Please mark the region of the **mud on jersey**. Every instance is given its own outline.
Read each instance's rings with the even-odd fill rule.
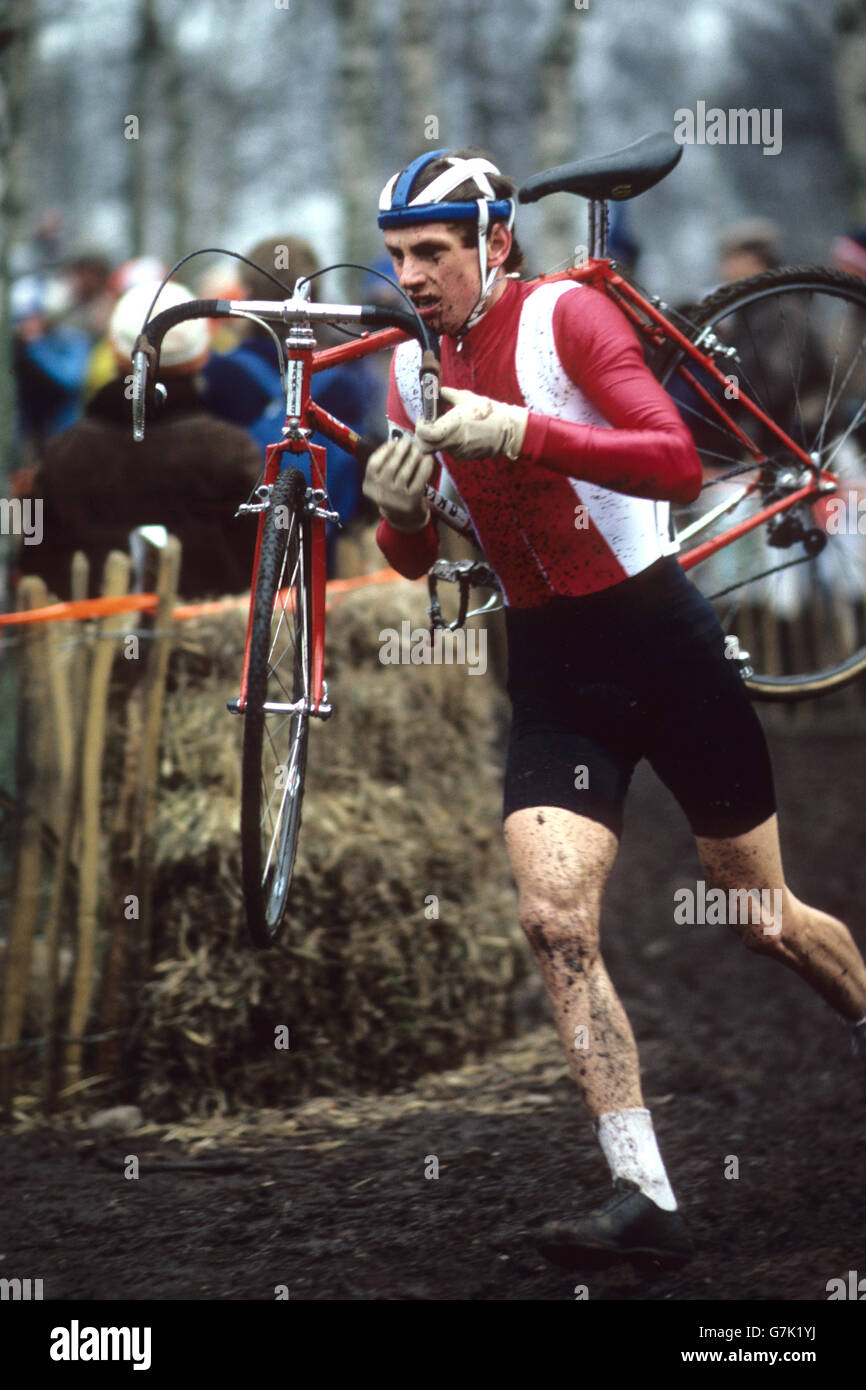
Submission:
[[[488,560],[499,575],[509,606],[537,607],[556,595],[580,595],[599,591],[641,571],[672,549],[669,533],[669,501],[690,501],[699,491],[702,469],[691,437],[671,400],[646,368],[636,336],[624,316],[602,292],[563,279],[534,285],[510,281],[496,303],[462,340],[442,338],[442,383],[529,408],[530,416],[520,457],[516,463],[504,457],[462,462],[440,453],[431,481],[441,489],[446,469],[470,514]],[[387,414],[393,431],[412,430],[421,413],[419,376],[420,346],[409,340],[393,352]],[[411,534],[397,532],[383,519],[376,536],[389,563],[409,577],[420,577],[435,559],[439,540],[432,517],[425,530]]]

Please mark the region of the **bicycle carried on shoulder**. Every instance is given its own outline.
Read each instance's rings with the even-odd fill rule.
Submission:
[[[866,494],[866,401],[859,377],[866,379],[866,283],[823,268],[784,268],[723,287],[686,314],[671,312],[605,256],[608,199],[637,196],[669,173],[683,152],[670,135],[648,136],[602,159],[583,160],[534,176],[518,192],[524,203],[560,190],[589,198],[590,254],[581,264],[539,280],[569,279],[607,293],[635,326],[652,370],[675,398],[694,435],[706,477],[699,501],[673,515],[669,549],[714,602],[747,687],[756,699],[800,699],[838,688],[866,670],[866,614],[863,601],[866,524],[860,533],[858,499]],[[435,419],[438,402],[438,342],[420,318],[401,308],[310,302],[300,281],[292,296],[278,301],[192,300],[159,313],[145,326],[134,354],[133,408],[136,437],[143,436],[145,403],[152,399],[163,335],[188,318],[241,316],[288,328],[284,379],[287,407],[283,437],[268,448],[263,480],[238,513],[258,515],[258,529],[239,695],[228,707],[244,718],[241,821],[243,887],[249,933],[257,946],[272,946],[283,931],[300,827],[309,722],[332,713],[325,678],[325,526],[336,516],[328,500],[325,449],[310,442],[314,430],[364,461],[375,445],[311,400],[312,374],[393,347],[410,335],[419,339],[423,418]],[[497,577],[482,558],[436,562],[429,573],[431,626],[444,627],[437,581],[458,582],[461,608],[450,628],[502,604]],[[427,485],[426,496],[437,518],[481,549],[465,506]],[[357,325],[381,330],[316,352],[316,324]],[[492,591],[480,609],[468,611],[473,586]],[[310,456],[310,483],[292,461],[303,453]],[[840,501],[848,508],[847,525],[838,526]],[[716,488],[721,500],[705,499]]]
[[[631,198],[655,185],[676,167],[683,150],[668,133],[657,133],[602,158],[583,160],[535,175],[519,191],[520,200],[527,203],[560,190],[589,199],[589,258],[565,276],[604,291],[632,323],[654,373],[674,398],[693,435],[703,465],[704,482],[697,502],[672,510],[671,550],[699,588],[713,601],[752,698],[760,700],[799,700],[840,688],[866,671],[866,521],[860,530],[859,504],[866,496],[866,281],[822,267],[783,267],[720,287],[684,314],[673,311],[606,259],[607,200]]]

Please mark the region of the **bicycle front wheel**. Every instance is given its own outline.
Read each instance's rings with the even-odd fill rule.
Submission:
[[[673,512],[683,554],[803,487],[814,475],[798,456],[738,402],[743,393],[819,467],[835,475],[838,493],[795,505],[737,539],[690,570],[688,575],[714,603],[724,629],[749,656],[747,686],[756,699],[797,700],[839,688],[866,671],[866,296],[866,283],[854,277],[818,267],[774,269],[721,288],[692,310],[693,342],[712,353],[728,380],[723,388],[679,350],[660,375],[692,432],[704,467],[704,488],[697,502]],[[767,456],[759,465],[743,441],[743,433]],[[729,424],[715,413],[713,401],[725,410]],[[693,376],[692,384],[682,378],[682,367]]]
[[[310,700],[311,644],[310,531],[303,512],[307,481],[297,469],[287,468],[277,476],[265,515],[250,635],[242,762],[241,842],[243,887],[248,927],[253,942],[260,947],[271,947],[282,933],[296,855],[306,763]]]

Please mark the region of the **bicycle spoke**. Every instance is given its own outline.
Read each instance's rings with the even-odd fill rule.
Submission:
[[[842,345],[842,333],[844,317],[840,314],[837,336],[832,352],[832,367],[825,400],[824,412],[819,426],[818,433],[812,443],[811,452],[818,452],[823,449],[826,427],[835,409],[835,403],[832,399],[838,363]],[[846,388],[844,381],[839,394]],[[849,369],[849,375],[853,368],[853,364]]]
[[[752,345],[753,355],[760,368],[764,383],[763,392],[759,391],[746,374],[745,391],[757,404],[763,403],[768,406],[771,400],[771,395],[769,386],[761,357],[754,340],[754,333],[747,316],[745,320],[749,335],[749,339]]]
[[[866,335],[862,335],[857,355],[851,363],[840,387],[836,398],[832,405],[830,410],[827,415],[827,419],[831,418],[839,404],[842,398],[844,392],[863,353],[864,347],[866,344]]]
[[[791,351],[786,354],[789,370],[795,406],[800,426],[800,442],[805,444],[805,424],[802,412],[802,404],[800,394],[800,386],[802,378],[804,352],[800,354],[796,379],[794,379],[794,353]],[[784,308],[784,302],[780,302],[779,311],[784,331],[786,346],[790,345],[788,333],[788,323]],[[804,345],[806,341],[806,335],[804,331]]]

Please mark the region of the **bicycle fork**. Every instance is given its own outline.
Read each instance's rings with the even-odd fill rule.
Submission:
[[[265,704],[265,712],[305,713],[326,720],[332,712],[324,679],[325,611],[327,569],[326,552],[326,523],[339,520],[339,515],[327,506],[327,471],[325,447],[311,442],[311,430],[303,426],[310,402],[310,380],[315,338],[307,325],[299,324],[292,328],[286,341],[287,357],[287,414],[283,440],[269,446],[266,452],[265,482],[257,491],[258,502],[240,505],[238,512],[260,512],[254,559],[249,612],[245,641],[240,694],[227,705],[231,713],[243,713],[246,707],[249,653],[262,538],[274,482],[282,467],[282,454],[309,454],[311,462],[311,483],[306,492],[299,550],[299,564],[303,566],[309,553],[311,610],[310,633],[311,649],[306,658],[310,660],[310,699],[293,703]],[[309,525],[310,548],[305,547],[303,528]]]

